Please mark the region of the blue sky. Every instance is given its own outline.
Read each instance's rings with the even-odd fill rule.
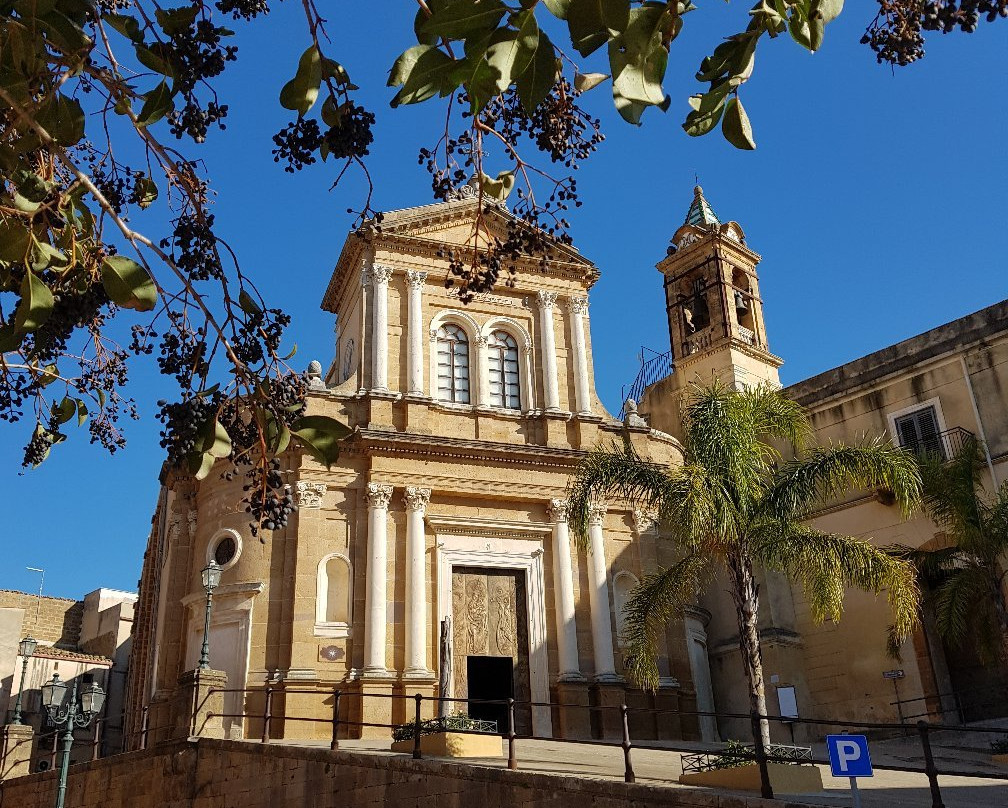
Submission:
[[[812,56],[785,37],[761,43],[754,77],[742,94],[759,144],[756,152],[737,152],[717,134],[692,140],[680,128],[698,62],[723,35],[745,28],[748,4],[713,3],[688,16],[684,32],[673,45],[666,88],[673,100],[670,112],[648,111],[642,129],[623,124],[612,109],[606,84],[584,97],[585,105],[603,118],[607,140],[578,174],[583,205],[572,220],[575,244],[603,270],[590,301],[598,392],[611,410],[618,409],[621,385],[633,382],[641,345],[664,352],[669,346],[658,272],[654,268],[690,203],[696,174],[721,220],[736,219],[763,260],[759,268],[771,349],[786,360],[781,379],[789,384],[1007,297],[1003,240],[1008,162],[1000,143],[1008,125],[1008,101],[1002,87],[1008,23],[982,24],[977,34],[930,37],[924,61],[896,71],[876,64],[872,53],[857,41],[875,4],[853,4],[829,27],[822,51]],[[239,59],[220,86],[230,110],[227,132],[213,133],[201,151],[217,195],[218,226],[266,295],[295,318],[289,334],[299,347],[297,368],[318,357],[327,366],[332,349],[332,318],[317,307],[351,219],[344,211],[361,203],[363,186],[355,175],[331,193],[332,167],[318,164],[292,177],[271,161],[271,135],[289,120],[275,99],[307,43],[299,3],[287,2],[257,24],[238,24]],[[39,576],[24,567],[44,567],[48,594],[77,597],[100,586],[135,589],[154,506],[162,457],[153,402],[172,393],[148,360],[139,361],[131,378],[142,421],[128,424],[129,447],[111,458],[74,433],[41,468],[18,474],[24,434],[4,424],[0,432],[1,474],[9,505],[4,523],[2,588],[37,590]],[[331,20],[332,55],[345,65],[378,118],[369,167],[376,184],[375,207],[391,209],[430,202],[429,176],[417,163],[417,149],[434,141],[442,107],[429,104],[391,111],[384,77],[398,53],[412,43],[412,2],[339,3],[342,18]],[[157,230],[159,213],[134,214],[133,226]]]

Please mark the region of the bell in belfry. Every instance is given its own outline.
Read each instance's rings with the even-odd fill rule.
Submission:
[[[740,290],[736,289],[734,292],[734,298],[737,318],[740,322],[749,312],[750,302]]]

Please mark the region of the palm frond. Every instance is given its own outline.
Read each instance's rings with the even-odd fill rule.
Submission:
[[[984,563],[974,563],[959,568],[933,590],[933,602],[937,629],[941,637],[951,644],[961,646],[971,639],[982,659],[989,660],[996,657],[1002,645],[999,641],[998,624],[995,612],[994,591],[989,568]]]
[[[948,573],[963,565],[964,561],[964,554],[958,547],[952,546],[931,550],[917,549],[901,546],[891,546],[886,548],[887,552],[897,557],[904,559],[915,567],[922,581],[930,585],[934,585],[945,579]]]
[[[816,506],[854,490],[884,487],[892,491],[904,514],[908,515],[919,503],[921,494],[920,472],[915,457],[904,450],[895,448],[878,438],[864,439],[857,445],[814,448],[806,457],[787,463],[777,471],[772,486],[761,502],[760,516],[770,519],[801,520],[808,517]]]
[[[661,467],[643,460],[628,441],[622,447],[614,442],[607,446],[597,447],[583,459],[568,486],[568,520],[575,542],[586,547],[589,512],[593,504],[614,495],[624,498],[632,505],[659,512],[662,503],[672,494],[667,474]]]
[[[812,425],[807,411],[800,404],[786,396],[782,389],[766,384],[761,384],[748,388],[740,393],[753,421],[755,429],[761,435],[785,441],[791,444],[796,451],[802,451],[812,434]]]
[[[655,690],[658,686],[657,656],[659,634],[670,620],[681,615],[686,608],[693,604],[716,568],[715,559],[703,554],[690,554],[675,564],[647,576],[632,591],[624,607],[625,626],[624,639],[626,647],[625,660],[626,668],[632,679],[643,689]]]
[[[771,521],[763,525],[752,543],[753,556],[767,568],[784,573],[801,584],[815,620],[820,621],[828,618],[839,620],[842,614],[845,588],[852,587],[876,594],[885,592],[893,615],[894,637],[901,641],[911,634],[919,619],[920,592],[914,567],[908,562],[862,539],[846,536],[822,533],[804,525]]]
[[[930,454],[919,459],[923,485],[923,500],[926,511],[933,521],[952,535],[955,543],[965,548],[972,543],[983,544],[985,529],[984,524],[988,509],[984,496],[982,477],[985,467],[985,460],[981,444],[974,439],[966,441],[957,454],[947,462],[942,458]]]

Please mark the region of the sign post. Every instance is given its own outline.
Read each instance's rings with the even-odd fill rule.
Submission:
[[[900,700],[898,681],[906,676],[903,669],[895,669],[893,670],[884,671],[882,675],[884,679],[891,680],[893,685],[895,697],[895,704],[896,705],[900,723],[903,724],[904,720],[902,709],[902,704]]]
[[[831,774],[835,777],[848,777],[851,788],[854,808],[862,808],[857,783],[857,777],[872,777],[873,773],[867,739],[864,735],[842,735],[826,735],[826,742],[831,768]]]

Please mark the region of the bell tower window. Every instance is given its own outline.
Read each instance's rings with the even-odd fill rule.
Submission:
[[[438,329],[436,338],[437,352],[437,367],[438,399],[443,401],[466,404],[470,403],[469,340],[463,329],[452,323],[446,323]]]

